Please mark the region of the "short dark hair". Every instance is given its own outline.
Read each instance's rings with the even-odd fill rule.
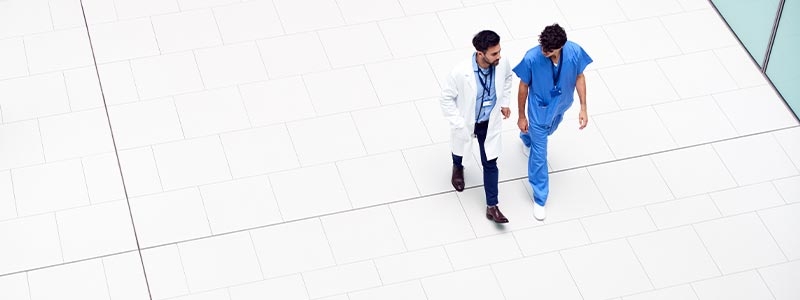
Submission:
[[[565,30],[556,23],[552,25],[546,26],[539,36],[539,43],[542,47],[544,51],[551,51],[563,47],[567,40],[567,36]]]
[[[488,50],[488,48],[498,45],[500,41],[500,36],[496,33],[490,30],[483,30],[475,35],[472,41],[473,45],[477,51],[484,52]]]

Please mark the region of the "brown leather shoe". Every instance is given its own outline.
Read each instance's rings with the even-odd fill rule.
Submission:
[[[456,191],[460,192],[464,190],[465,186],[464,175],[463,167],[458,168],[460,167],[453,166],[452,176],[451,178],[451,182]]]
[[[497,223],[508,223],[509,221],[502,213],[499,209],[498,205],[491,207],[487,207],[486,215],[487,219],[491,220]]]

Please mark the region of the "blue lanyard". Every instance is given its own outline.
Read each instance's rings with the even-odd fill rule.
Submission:
[[[563,53],[561,53],[559,57],[559,59],[558,66],[553,65],[551,60],[548,57],[548,61],[551,65],[551,70],[553,78],[553,88],[557,87],[560,80],[560,75],[562,68]],[[554,70],[558,68],[557,72]]]
[[[494,77],[494,73],[495,69],[494,66],[490,66],[489,74],[484,74],[482,70],[478,67],[477,75],[480,83],[483,88],[483,92],[481,96],[481,103],[479,106],[479,110],[476,116],[476,123],[480,118],[483,108],[482,102],[491,95],[491,91],[489,89],[491,86],[492,81]],[[485,75],[486,79],[483,79]]]

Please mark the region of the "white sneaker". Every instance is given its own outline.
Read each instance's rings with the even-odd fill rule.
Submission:
[[[529,157],[531,150],[531,148],[523,143],[521,143],[522,150],[523,154],[527,157]]]
[[[545,207],[540,205],[536,203],[534,203],[534,216],[537,220],[542,221],[546,218],[546,212]]]

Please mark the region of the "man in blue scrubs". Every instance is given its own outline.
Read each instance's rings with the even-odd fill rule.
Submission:
[[[520,79],[518,94],[518,103],[519,113],[518,126],[521,131],[520,135],[529,159],[528,164],[528,178],[534,194],[534,215],[537,220],[544,220],[546,216],[545,206],[549,191],[549,180],[547,166],[547,146],[548,136],[554,132],[562,120],[564,114],[573,103],[573,92],[577,90],[581,107],[578,118],[580,130],[585,128],[588,122],[586,99],[586,89],[583,71],[592,60],[586,52],[577,44],[568,40],[564,29],[557,24],[546,26],[539,37],[539,45],[527,51],[523,59],[513,70]]]

